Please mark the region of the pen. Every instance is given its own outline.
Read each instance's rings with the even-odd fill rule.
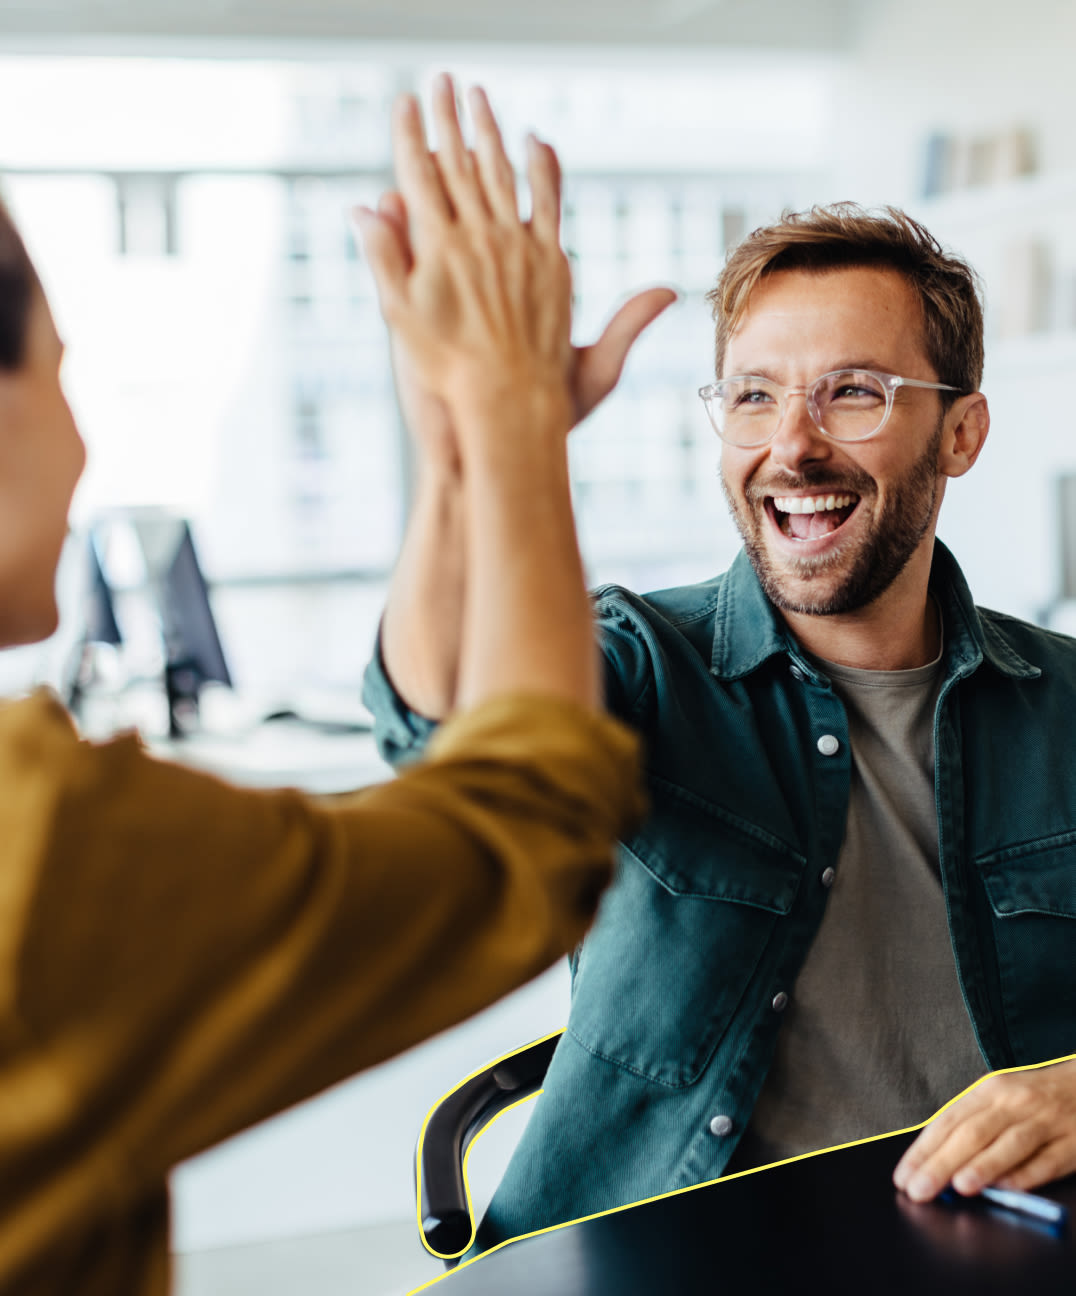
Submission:
[[[978,1195],[986,1201],[1001,1208],[1056,1226],[1062,1226],[1067,1223],[1068,1215],[1067,1208],[1061,1204],[1040,1196],[1022,1191],[985,1186],[981,1189]],[[951,1186],[940,1195],[945,1201],[957,1201],[961,1199]]]
[[[1049,1199],[1026,1192],[986,1186],[980,1190],[980,1195],[989,1202],[1005,1209],[1056,1225],[1064,1224],[1067,1220],[1068,1214],[1066,1207]]]

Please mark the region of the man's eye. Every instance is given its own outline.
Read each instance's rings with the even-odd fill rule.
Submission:
[[[832,393],[831,399],[835,400],[858,401],[871,401],[884,400],[884,396],[872,387],[847,383],[839,386]]]
[[[773,395],[764,389],[756,388],[743,390],[735,396],[733,403],[736,408],[747,408],[772,403]]]

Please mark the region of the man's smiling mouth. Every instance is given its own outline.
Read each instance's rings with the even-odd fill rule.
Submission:
[[[810,495],[796,496],[767,496],[765,500],[766,510],[782,534],[790,539],[804,541],[819,539],[838,530],[854,512],[860,500],[860,496],[851,492],[831,493],[819,493]]]

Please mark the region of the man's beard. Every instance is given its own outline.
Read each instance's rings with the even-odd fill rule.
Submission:
[[[769,524],[764,514],[764,497],[825,486],[830,493],[852,492],[859,496],[862,505],[874,490],[874,479],[861,469],[849,469],[835,482],[832,472],[819,465],[801,474],[786,474],[777,481],[767,483],[763,491],[748,484],[745,501],[734,499],[721,473],[721,484],[731,513],[760,584],[769,601],[782,611],[826,616],[852,612],[870,604],[889,588],[908,562],[933,522],[938,490],[937,461],[942,432],[941,419],[925,451],[896,484],[883,513],[873,518],[866,538],[851,555],[839,548],[829,554],[778,566],[765,547],[762,528]],[[790,577],[806,584],[846,567],[842,580],[812,598],[806,593],[794,595],[785,587]]]

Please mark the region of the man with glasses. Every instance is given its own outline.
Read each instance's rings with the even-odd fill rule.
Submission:
[[[974,605],[955,559],[934,537],[946,483],[971,469],[987,436],[982,314],[974,272],[904,213],[837,205],[783,218],[733,250],[713,291],[717,381],[699,392],[721,442],[721,483],[745,547],[728,572],[701,584],[642,596],[611,586],[594,595],[609,707],[645,737],[651,816],[622,849],[618,877],[573,964],[572,1013],[526,1132],[479,1233],[479,1246],[728,1173],[922,1122],[989,1071],[1050,1062],[1076,1051],[1076,781],[1066,767],[1076,706],[1076,644]],[[966,1194],[994,1182],[1026,1189],[1076,1169],[1076,1060],[985,1079],[927,1126],[894,1171],[896,1185],[921,1202],[949,1184]],[[451,480],[444,472],[428,496],[441,502],[413,520],[409,561],[397,573],[366,690],[386,753],[398,761],[418,752],[447,706],[458,643],[437,610],[459,601]]]

